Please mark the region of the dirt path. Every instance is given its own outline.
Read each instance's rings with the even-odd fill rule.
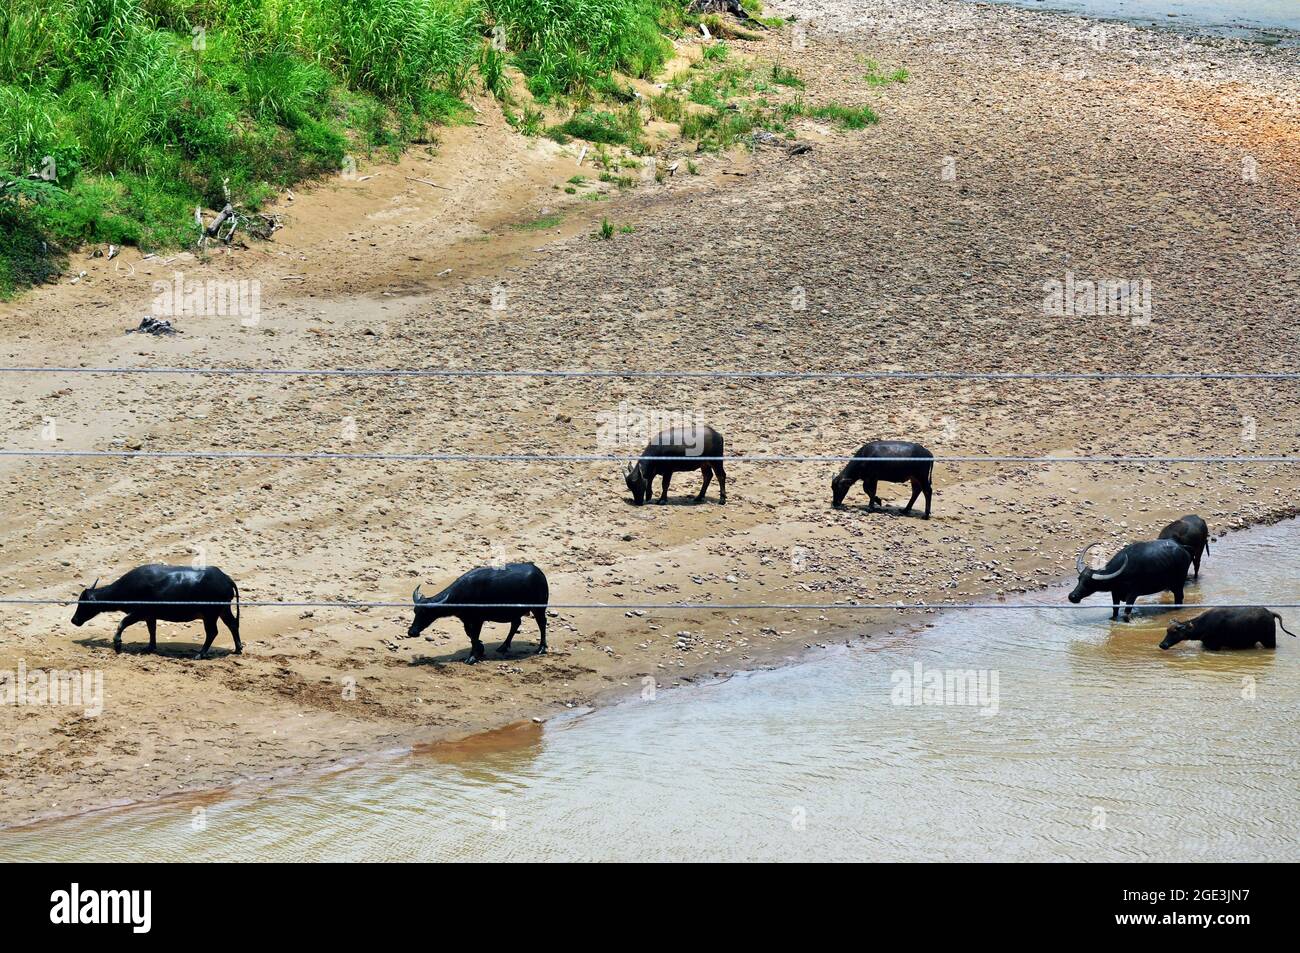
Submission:
[[[788,160],[778,149],[700,160],[700,170],[591,203],[557,189],[574,173],[574,150],[515,136],[484,105],[482,124],[448,132],[439,149],[295,195],[274,243],[224,256],[86,261],[87,276],[0,308],[0,364],[689,369],[1293,370],[1300,275],[1295,156],[1295,60],[1216,43],[1188,52],[1171,39],[1129,30],[1099,51],[1078,35],[1088,24],[1009,9],[914,3],[836,5],[800,2],[806,46],[789,31],[744,51],[800,70],[809,102],[871,103],[883,121],[859,133],[803,122],[813,153]],[[829,509],[828,464],[732,464],[728,506],[688,504],[697,482],[679,477],[671,507],[632,508],[614,465],[10,459],[0,461],[1,595],[59,599],[141,562],[204,559],[232,573],[247,600],[403,600],[490,559],[530,558],[547,569],[555,602],[938,600],[1019,592],[1068,575],[1082,543],[1142,538],[1182,512],[1200,512],[1217,532],[1295,513],[1296,469],[1277,465],[938,466],[932,521]],[[464,666],[465,636],[449,622],[407,641],[407,611],[246,610],[245,655],[190,661],[200,626],[161,626],[159,655],[112,654],[109,619],[72,629],[65,607],[16,607],[0,617],[0,668],[92,668],[103,672],[106,711],[94,719],[62,707],[2,707],[7,823],[344,761],[381,749],[460,735],[640,688],[764,663],[912,617],[891,613],[561,611],[553,621],[552,653]],[[698,415],[726,434],[729,454],[846,453],[873,437],[915,438],[939,454],[1292,454],[1300,452],[1300,393],[1280,382],[879,382],[34,376],[0,374],[6,448],[39,448],[86,449],[603,453],[639,450],[602,439],[640,414]],[[178,268],[188,277],[256,277],[263,283],[260,320],[186,316],[178,338],[125,336]],[[1044,284],[1065,277],[1150,282],[1151,319],[1045,314]],[[907,83],[870,88],[863,59],[911,71]],[[598,242],[589,235],[602,216],[635,229]],[[562,210],[554,229],[514,229]]]

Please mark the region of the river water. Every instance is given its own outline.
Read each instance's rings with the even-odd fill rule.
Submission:
[[[113,811],[0,833],[0,860],[556,860],[835,859],[904,860],[1299,860],[1300,845],[1300,641],[1279,634],[1279,649],[1209,654],[1187,643],[1165,653],[1156,648],[1172,612],[1142,609],[1132,624],[1111,624],[1107,599],[1080,610],[974,611],[929,617],[934,626],[835,647],[795,665],[667,692],[541,726],[532,724],[321,778]],[[1188,601],[1296,602],[1300,522],[1293,521],[1216,541]],[[907,704],[901,686],[917,682],[932,673],[976,670],[975,692],[943,699],[966,704]],[[1066,590],[1057,587],[1029,599],[1060,606]],[[1289,628],[1300,633],[1300,610],[1282,610]]]
[[[1300,41],[1300,0],[992,0],[1029,8],[1061,11],[1103,19],[1122,20],[1140,25],[1164,27],[1194,32],[1290,44]]]

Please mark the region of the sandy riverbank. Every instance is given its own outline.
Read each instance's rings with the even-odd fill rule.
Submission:
[[[810,101],[870,102],[882,122],[855,134],[804,121],[813,152],[790,160],[776,150],[700,160],[701,175],[650,183],[605,203],[574,203],[554,232],[510,229],[554,207],[574,159],[548,143],[523,141],[495,120],[449,134],[438,156],[414,154],[374,179],[300,192],[275,243],[203,264],[138,259],[86,264],[89,276],[0,308],[4,364],[858,369],[1101,370],[1292,370],[1300,286],[1296,152],[1300,137],[1295,55],[1109,27],[1106,44],[1089,43],[1088,21],[953,4],[799,3],[806,45],[789,32],[737,50],[799,69]],[[548,570],[555,602],[942,600],[1021,591],[1067,576],[1081,543],[1146,537],[1171,517],[1196,510],[1219,532],[1295,513],[1297,473],[1278,465],[939,466],[932,521],[829,508],[828,464],[733,464],[727,505],[689,506],[693,478],[676,480],[672,507],[632,508],[613,465],[23,460],[0,463],[1,593],[59,599],[141,562],[207,559],[237,578],[246,599],[403,599],[494,558],[531,558]],[[63,607],[8,610],[0,624],[0,665],[102,670],[106,712],[95,719],[53,708],[0,708],[6,751],[2,824],[272,775],[549,714],[633,689],[780,661],[810,644],[898,624],[898,613],[562,612],[553,621],[552,654],[460,666],[466,639],[453,623],[408,641],[406,611],[246,610],[244,655],[190,661],[200,627],[162,626],[159,655],[111,654],[108,619],[74,630]],[[696,413],[726,434],[730,454],[847,453],[873,437],[917,438],[939,454],[1297,454],[1300,402],[1294,384],[1264,381],[1006,382],[609,381],[44,377],[0,377],[8,447],[37,447],[51,417],[66,448],[592,453],[620,409]],[[180,338],[123,336],[177,266],[190,275],[261,276],[263,320],[252,329],[225,318],[187,318]],[[1067,276],[1150,282],[1151,320],[1044,314],[1044,283]],[[908,82],[874,89],[863,81],[865,58],[910,71]],[[635,230],[600,243],[587,236],[602,215]],[[508,291],[505,311],[489,306],[496,285]],[[405,176],[451,185],[446,195]]]

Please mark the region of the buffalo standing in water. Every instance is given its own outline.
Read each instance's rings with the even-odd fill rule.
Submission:
[[[1199,578],[1199,566],[1203,553],[1208,553],[1208,545],[1209,535],[1208,526],[1202,518],[1194,514],[1184,516],[1164,527],[1158,535],[1158,539],[1172,539],[1185,547],[1191,555],[1195,578]]]
[[[156,621],[187,622],[203,619],[206,641],[196,657],[205,658],[217,634],[217,620],[221,619],[233,635],[236,655],[243,653],[239,630],[239,591],[234,581],[217,567],[198,568],[150,564],[133,569],[111,584],[101,587],[97,583],[82,591],[71,623],[79,627],[100,613],[120,611],[125,613],[114,635],[114,651],[120,653],[123,629],[138,622],[146,622],[150,638],[149,651],[156,651]],[[230,601],[235,602],[235,612],[231,612]]]
[[[850,461],[832,481],[833,506],[838,508],[853,485],[860,479],[869,498],[868,510],[872,510],[883,501],[877,495],[877,482],[911,483],[912,495],[902,515],[908,515],[917,499],[923,492],[925,497],[925,518],[930,519],[932,496],[932,478],[934,462],[932,453],[917,443],[901,441],[873,441],[862,446]]]
[[[1126,603],[1125,620],[1130,620],[1136,597],[1171,590],[1176,604],[1183,603],[1184,588],[1191,557],[1187,549],[1172,539],[1133,543],[1124,547],[1099,571],[1085,566],[1085,555],[1095,544],[1088,546],[1077,555],[1076,564],[1079,576],[1076,587],[1067,598],[1075,604],[1095,592],[1110,592],[1114,607],[1112,620],[1118,619],[1120,602]]]
[[[719,503],[726,504],[726,473],[723,465],[724,441],[723,436],[711,427],[702,425],[670,428],[659,433],[646,447],[637,463],[628,467],[625,473],[625,481],[637,505],[648,502],[653,495],[653,483],[656,477],[662,477],[662,491],[657,503],[665,504],[672,473],[701,470],[703,475],[702,486],[694,501],[703,502],[712,477],[716,475],[719,486]]]
[[[435,596],[422,599],[419,585],[413,592],[414,618],[407,635],[415,638],[437,619],[454,616],[460,619],[471,642],[471,654],[465,661],[473,665],[485,656],[480,637],[481,628],[485,622],[509,623],[511,627],[505,641],[497,650],[500,655],[507,654],[525,613],[531,612],[541,633],[537,655],[547,652],[546,629],[546,609],[549,599],[548,583],[543,572],[532,563],[514,563],[499,567],[481,567],[468,571]]]
[[[1276,649],[1275,619],[1287,635],[1296,636],[1284,627],[1281,615],[1264,607],[1223,607],[1213,609],[1188,621],[1176,621],[1170,624],[1165,637],[1159,647],[1166,650],[1183,641],[1200,641],[1206,650],[1235,649],[1253,649],[1258,642],[1268,649]]]

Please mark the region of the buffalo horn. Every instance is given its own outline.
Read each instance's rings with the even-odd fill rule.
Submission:
[[[1128,555],[1124,555],[1123,560],[1118,568],[1113,572],[1105,574],[1100,574],[1094,573],[1092,577],[1093,581],[1106,581],[1115,578],[1123,572],[1127,564]]]

